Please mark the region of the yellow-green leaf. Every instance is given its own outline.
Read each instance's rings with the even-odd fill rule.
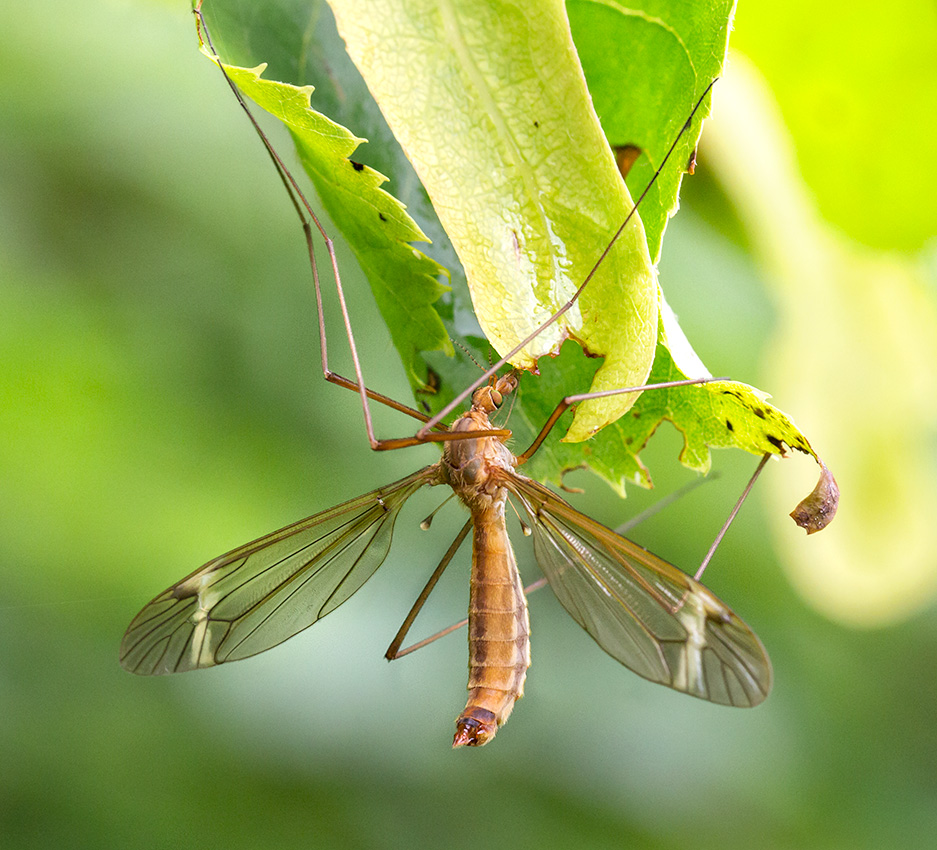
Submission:
[[[592,269],[602,248],[633,207],[595,113],[579,66],[562,0],[487,0],[470,4],[431,0],[332,0],[336,22],[350,54],[419,175],[464,267],[479,324],[498,353],[506,355],[570,299]],[[656,279],[641,223],[636,217],[620,238],[575,306],[512,359],[515,365],[533,370],[539,357],[557,353],[565,337],[575,338],[590,355],[605,358],[592,380],[593,391],[640,384],[648,374],[656,338]],[[582,404],[568,438],[581,441],[631,407],[635,397],[626,395]]]

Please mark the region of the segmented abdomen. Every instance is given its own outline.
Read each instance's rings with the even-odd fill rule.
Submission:
[[[474,527],[469,613],[469,697],[465,708],[458,720],[453,746],[480,746],[493,738],[499,726],[507,721],[516,700],[523,696],[523,687],[530,661],[528,612],[523,587],[505,525],[503,500],[481,511],[473,511]]]

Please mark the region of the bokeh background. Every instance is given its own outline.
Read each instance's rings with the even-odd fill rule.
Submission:
[[[449,751],[452,721],[464,701],[465,638],[450,637],[392,666],[381,655],[460,518],[451,510],[426,535],[416,524],[435,504],[431,494],[401,518],[389,561],[353,601],[309,632],[258,658],[209,672],[151,680],[126,675],[117,665],[117,645],[130,617],[155,593],[220,551],[430,463],[431,447],[377,456],[367,451],[355,398],[318,378],[314,313],[301,235],[269,165],[214,69],[200,54],[186,3],[18,3],[3,12],[0,127],[0,845],[7,847],[477,847],[928,847],[937,833],[937,630],[934,501],[937,27],[934,5],[743,3],[737,14],[733,58],[706,131],[699,175],[685,183],[683,209],[668,231],[660,273],[669,298],[709,368],[763,387],[796,419],[841,480],[844,507],[834,526],[808,541],[783,514],[813,485],[816,469],[804,458],[773,465],[710,566],[707,582],[753,625],[772,654],[776,679],[773,696],[754,712],[717,708],[645,683],[604,656],[546,592],[532,598],[533,660],[526,696],[494,744],[479,751]],[[687,568],[699,561],[755,460],[720,452],[720,476],[634,530],[639,541]],[[407,383],[345,248],[339,246],[370,381],[402,398]],[[450,571],[416,628],[420,636],[463,616],[466,557]],[[612,526],[651,503],[655,494],[633,493],[625,503],[585,475],[576,504]],[[660,494],[690,479],[673,461],[680,438],[663,428],[646,454]],[[527,576],[537,575],[524,542],[518,553]],[[383,434],[398,434],[399,420],[380,418]]]

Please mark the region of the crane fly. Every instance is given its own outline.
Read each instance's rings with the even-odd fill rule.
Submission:
[[[648,386],[572,396],[562,400],[528,450],[515,456],[506,444],[512,433],[489,419],[518,384],[515,372],[498,377],[495,372],[516,352],[509,353],[455,400],[471,394],[471,407],[448,427],[430,417],[365,387],[340,286],[339,294],[357,380],[346,379],[328,370],[319,286],[308,221],[304,218],[319,309],[323,370],[327,379],[361,394],[371,448],[388,449],[441,441],[442,459],[399,480],[255,540],[214,559],[158,595],[133,619],[121,643],[120,662],[131,673],[157,675],[210,667],[256,655],[296,635],[345,602],[374,574],[388,556],[396,520],[407,500],[424,486],[448,486],[471,515],[418,599],[386,654],[396,659],[404,636],[439,576],[467,535],[473,534],[469,613],[469,696],[457,723],[453,746],[486,744],[506,721],[523,692],[530,656],[527,600],[505,522],[508,498],[520,506],[532,535],[535,559],[563,607],[607,653],[643,678],[717,704],[751,708],[766,698],[771,686],[771,666],[760,640],[734,612],[696,579],[582,513],[551,490],[516,470],[535,452],[569,404],[588,398],[652,388]],[[376,441],[368,412],[369,398],[409,415],[424,423],[414,437]],[[288,171],[258,128],[288,190],[295,191],[316,226],[322,229]],[[572,305],[588,278],[573,297],[547,324]],[[680,132],[686,130],[709,88]]]
[[[717,704],[745,707],[760,704],[771,687],[771,666],[761,642],[746,624],[705,587],[670,564],[576,510],[547,487],[515,471],[518,460],[505,445],[505,436],[474,436],[497,430],[488,417],[517,385],[513,373],[475,391],[470,410],[456,420],[448,433],[464,437],[445,441],[442,459],[400,480],[239,547],[200,568],[156,597],[133,619],[121,646],[121,664],[136,674],[163,674],[208,667],[264,652],[305,629],[346,601],[381,565],[389,552],[395,521],[406,501],[423,486],[449,485],[472,514],[460,537],[471,528],[473,541],[469,613],[470,696],[458,721],[454,745],[480,745],[490,740],[507,719],[522,691],[530,658],[527,602],[504,518],[509,495],[521,505],[532,533],[536,560],[561,604],[606,652],[642,677]]]

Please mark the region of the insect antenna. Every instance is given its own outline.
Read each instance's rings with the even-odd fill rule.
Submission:
[[[518,398],[518,393],[511,393],[509,405],[506,411],[498,410],[498,419],[506,424],[510,419],[515,404]],[[480,371],[486,372],[485,368],[478,361],[471,350],[459,341],[451,338],[450,341],[456,346],[460,348]],[[491,353],[490,346],[488,350],[489,373],[490,375]]]
[[[450,341],[456,346],[461,349],[479,370],[483,372],[487,370],[483,367],[477,360],[470,349],[461,342],[450,337]]]

